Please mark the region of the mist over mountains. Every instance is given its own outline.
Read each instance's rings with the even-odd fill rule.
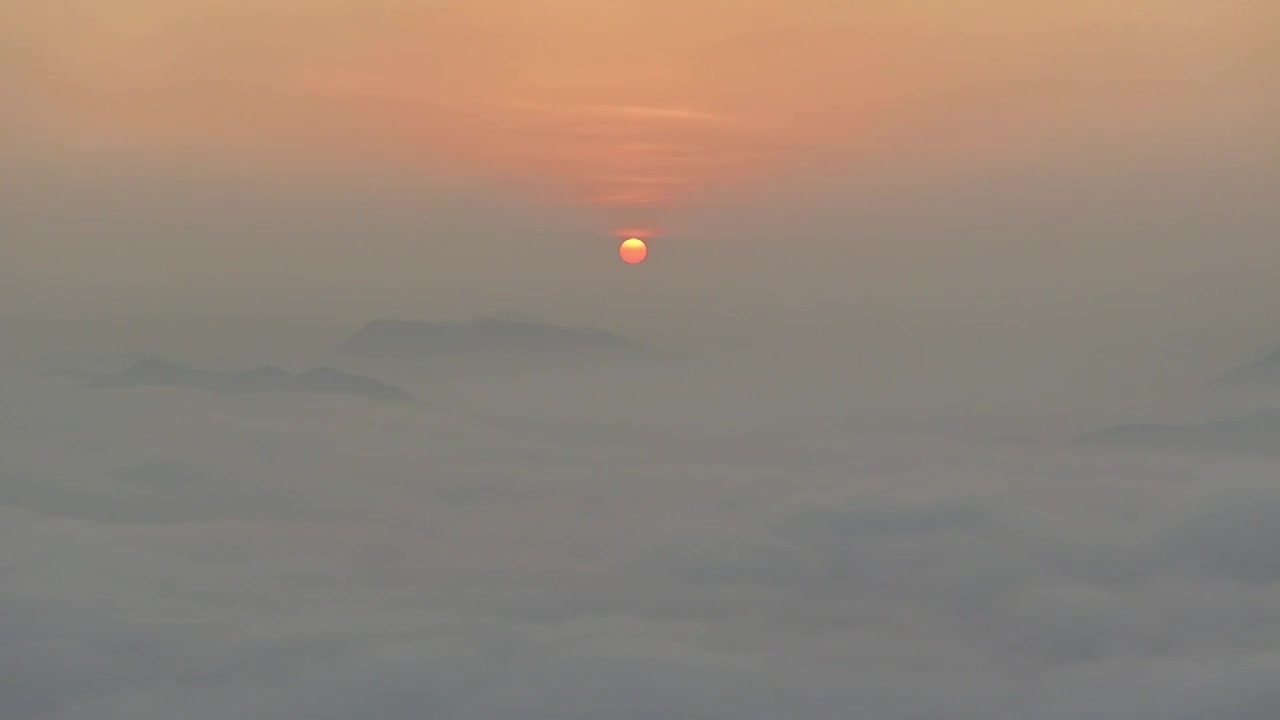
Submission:
[[[0,0],[0,720],[1280,720],[1280,344],[1280,265],[1280,0],[1005,0],[998,2],[799,0]],[[625,263],[628,237],[647,243],[643,263]]]
[[[909,404],[896,424],[883,406],[859,399],[881,376],[847,357],[789,342],[756,357],[738,351],[578,353],[582,346],[555,333],[506,328],[475,344],[446,322],[392,327],[392,358],[412,357],[397,373],[357,375],[346,364],[292,373],[274,365],[224,371],[267,356],[285,367],[312,368],[347,328],[327,327],[283,361],[257,340],[221,348],[192,367],[140,353],[91,353],[62,363],[80,383],[0,365],[0,522],[9,546],[0,610],[20,620],[0,644],[0,716],[17,720],[350,720],[375,715],[446,720],[962,718],[964,720],[1271,720],[1279,658],[1266,630],[1277,623],[1276,455],[1269,450],[1280,414],[1256,409],[1203,422],[1132,425],[1072,444],[1068,430],[1012,444],[974,430],[997,426],[979,407],[966,418],[928,417],[928,410]],[[468,360],[434,373],[450,343]],[[334,402],[330,397],[403,400],[402,392],[430,402]],[[1028,416],[1053,418],[1062,409],[1028,402]],[[186,387],[197,392],[127,392],[130,387]]]
[[[633,344],[609,332],[597,329],[568,327],[521,318],[501,317],[482,317],[459,323],[382,319],[369,322],[335,350],[338,357],[365,358],[400,361],[423,361],[442,358],[500,359],[552,355],[590,355],[628,351],[636,348]]]
[[[271,364],[238,371],[215,371],[178,364],[155,352],[92,352],[64,353],[45,359],[44,374],[82,379],[88,388],[103,390],[139,387],[182,387],[220,394],[289,393],[356,396],[379,401],[414,401],[416,396],[397,385],[354,371],[346,366],[398,368],[405,379],[414,380],[420,372],[442,367],[472,369],[487,365],[535,367],[538,360],[605,358],[634,351],[638,346],[610,332],[589,328],[567,327],[535,320],[513,312],[456,323],[400,320],[373,320],[338,345],[326,360],[345,368],[321,366],[293,374]]]
[[[1280,392],[1280,348],[1274,348],[1258,359],[1253,360],[1227,372],[1214,380],[1212,387],[1221,390],[1245,392],[1252,391],[1265,391]]]
[[[96,377],[87,383],[87,387],[94,389],[120,389],[136,387],[183,387],[218,393],[253,393],[284,392],[326,395],[348,395],[383,401],[412,401],[415,397],[399,387],[367,377],[325,367],[315,368],[295,374],[273,366],[264,366],[244,371],[223,373],[182,367],[159,358],[149,358],[138,361],[119,372]]]
[[[1116,426],[1082,435],[1077,441],[1084,445],[1098,447],[1111,447],[1150,450],[1169,450],[1194,453],[1235,453],[1280,456],[1280,409],[1269,409],[1220,420],[1182,424],[1158,423],[1137,423]]]
[[[1151,451],[1172,451],[1188,453],[1233,453],[1272,456],[1280,456],[1280,408],[1267,408],[1237,411],[1220,418],[1180,423],[1130,423],[1113,426],[1082,434],[1075,439],[1078,444],[1086,446]],[[1270,349],[1262,357],[1248,362],[1213,379],[1208,389],[1264,402],[1274,400],[1280,392],[1280,349]]]

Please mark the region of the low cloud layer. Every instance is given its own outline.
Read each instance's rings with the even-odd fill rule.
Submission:
[[[1270,630],[1280,621],[1276,464],[1262,459],[1098,452],[1063,444],[991,444],[960,431],[914,433],[841,418],[814,401],[789,403],[782,373],[724,378],[688,367],[682,376],[611,360],[593,371],[453,374],[447,388],[425,375],[408,389],[436,399],[429,405],[378,404],[304,395],[200,395],[162,387],[86,394],[68,380],[9,369],[1,383],[0,538],[6,550],[0,594],[0,715],[18,720],[443,718],[453,720],[952,718],[1270,719],[1279,705],[1280,650]],[[746,398],[773,397],[752,411]]]

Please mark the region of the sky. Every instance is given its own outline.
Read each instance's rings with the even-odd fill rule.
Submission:
[[[912,0],[543,0],[9,0],[0,3],[0,591],[0,717],[22,720],[439,718],[443,720],[740,720],[949,717],[979,720],[1260,720],[1278,716],[1277,454],[1082,447],[1079,435],[1136,422],[1190,426],[1280,405],[1280,387],[1233,395],[1209,391],[1211,380],[1279,343],[1280,9],[1270,0]],[[235,392],[101,380],[152,354],[201,373],[334,368],[411,392],[414,402],[256,386]],[[436,325],[421,331],[458,347],[358,358],[336,350],[371,320],[453,323],[494,316],[517,323],[487,340]],[[599,355],[564,346],[547,324],[613,333],[629,348]],[[616,245],[634,233],[650,243],[644,264],[622,264]]]
[[[1011,296],[1029,310],[1149,308],[1206,293],[1217,314],[1274,300],[1273,185],[1277,164],[1274,8],[1259,0],[1102,2],[1067,0],[879,3],[814,0],[799,2],[438,1],[96,2],[6,2],[0,34],[6,194],[6,287],[29,294],[215,293],[230,286],[261,294],[324,297],[340,284],[353,302],[524,306],[564,314],[586,305],[625,315],[641,293],[660,311],[750,306],[758,314],[794,295],[783,315],[845,315],[871,304],[905,307],[955,293],[979,315],[996,315]],[[638,289],[606,263],[618,230],[651,231],[661,243]]]
[[[228,328],[279,323],[316,329],[317,342],[378,316],[454,318],[510,309],[565,322],[601,325],[660,340],[772,344],[784,336],[884,350],[891,366],[940,345],[1008,373],[981,350],[999,344],[1010,364],[1096,364],[1097,344],[1108,344],[1117,384],[1139,383],[1159,357],[1180,382],[1268,341],[1276,329],[1265,309],[1279,305],[1276,184],[1278,164],[1275,8],[1259,0],[1103,2],[680,2],[552,1],[96,2],[6,2],[0,33],[3,171],[2,319],[34,343],[67,327],[162,344],[189,316],[217,316]],[[616,263],[617,234],[650,234],[651,260],[634,270]]]

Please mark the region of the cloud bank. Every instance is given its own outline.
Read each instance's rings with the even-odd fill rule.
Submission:
[[[1274,716],[1280,651],[1269,631],[1280,619],[1280,561],[1274,518],[1280,507],[1274,462],[1244,458],[1097,453],[1063,444],[1009,446],[950,431],[911,432],[848,419],[790,393],[784,371],[725,377],[684,363],[642,365],[614,358],[594,367],[540,368],[523,376],[486,369],[410,381],[411,390],[437,399],[429,406],[359,403],[305,395],[198,396],[161,388],[118,394],[83,393],[63,379],[6,370],[0,396],[4,427],[0,481],[0,532],[6,551],[0,595],[0,715],[17,720],[429,717],[456,720],[691,718],[995,718],[1258,719]]]

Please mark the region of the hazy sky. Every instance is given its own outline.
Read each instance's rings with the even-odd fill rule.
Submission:
[[[1275,10],[1261,0],[1021,1],[887,3],[811,0],[797,2],[554,0],[548,2],[351,0],[65,2],[8,2],[0,12],[0,73],[4,311],[10,322],[134,309],[143,316],[198,312],[352,323],[380,315],[461,316],[496,308],[656,332],[695,323],[916,327],[929,332],[1055,328],[1124,339],[1138,327],[1172,345],[1247,344],[1271,334],[1267,309],[1280,306],[1277,182]],[[650,262],[632,269],[615,262],[613,232],[627,227],[656,230]]]
[[[0,718],[7,720],[920,720],[1273,720],[1280,715],[1280,452],[1277,415],[1222,416],[1275,405],[1280,392],[1210,393],[1207,382],[1280,336],[1280,3],[1250,0],[0,0]],[[374,319],[455,320],[497,312],[604,329],[633,343],[608,353],[540,326],[377,326],[381,358],[332,352]],[[649,234],[649,260],[632,268],[616,257],[618,233]],[[369,378],[405,389],[421,403],[322,391],[370,387]],[[1082,432],[1161,421],[1093,436],[1128,448],[1075,443]]]

